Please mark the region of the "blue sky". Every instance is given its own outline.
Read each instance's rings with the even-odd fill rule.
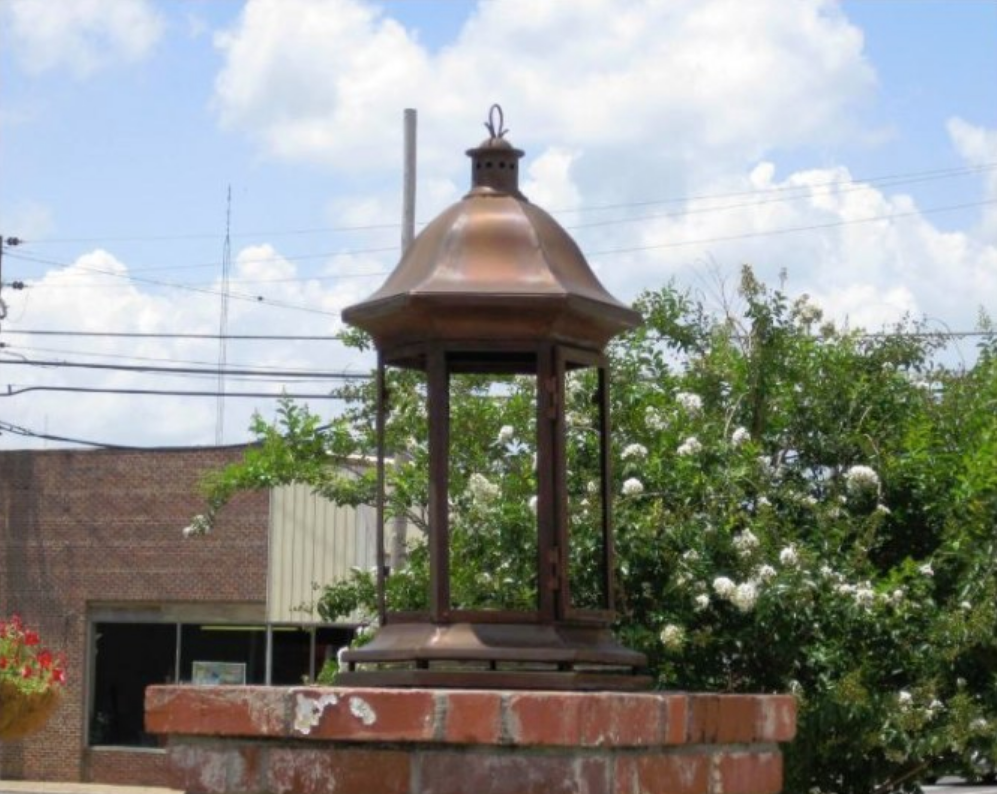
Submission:
[[[478,142],[489,104],[503,103],[512,141],[527,151],[526,193],[571,229],[608,287],[625,300],[670,280],[711,295],[747,261],[770,281],[786,269],[790,293],[808,293],[838,320],[875,328],[910,313],[960,331],[973,328],[980,305],[997,313],[997,25],[997,3],[980,0],[677,0],[652,4],[615,0],[560,2],[429,0],[121,0],[61,1],[2,0],[0,18],[0,232],[28,241],[4,254],[3,281],[26,281],[26,290],[2,289],[9,315],[0,324],[0,385],[212,389],[213,380],[14,365],[15,359],[154,364],[218,361],[217,342],[31,336],[30,329],[216,333],[227,189],[232,188],[232,293],[229,333],[326,334],[336,331],[340,309],[370,293],[398,259],[402,109],[420,110],[418,217],[425,221],[461,195],[466,183],[465,148]],[[0,420],[39,432],[125,444],[209,444],[215,439],[216,405],[209,399],[34,392],[4,399]],[[232,343],[227,347],[230,364],[334,370],[368,365],[333,343]],[[244,441],[250,411],[272,415],[272,400],[227,400],[224,441]],[[0,448],[40,445],[41,441],[3,432]],[[227,388],[277,390],[281,384],[231,383]]]

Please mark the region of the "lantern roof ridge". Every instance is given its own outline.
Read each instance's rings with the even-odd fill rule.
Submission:
[[[493,106],[487,126],[490,137],[466,153],[471,159],[471,190],[461,199],[443,211],[420,232],[382,286],[369,298],[344,310],[343,320],[370,332],[381,343],[453,338],[506,339],[512,337],[569,341],[588,347],[603,347],[610,337],[639,324],[639,315],[611,295],[599,281],[576,242],[550,214],[528,200],[519,190],[518,163],[524,153],[506,140],[500,108]],[[517,322],[533,314],[534,322]]]

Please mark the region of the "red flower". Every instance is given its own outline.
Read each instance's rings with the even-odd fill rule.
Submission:
[[[41,669],[46,670],[51,667],[53,659],[51,652],[46,649],[42,649],[37,656],[37,661]]]
[[[8,666],[8,661],[7,657],[4,656],[0,656],[0,669],[6,669]]]
[[[40,641],[38,633],[32,630],[27,630],[24,634],[24,641],[26,645],[30,646],[34,646],[38,645]]]
[[[59,668],[52,669],[51,678],[52,681],[60,684],[64,684],[66,680],[65,674],[63,670]]]
[[[33,670],[30,665],[27,664],[22,668],[21,675],[24,678],[30,678],[33,674]]]

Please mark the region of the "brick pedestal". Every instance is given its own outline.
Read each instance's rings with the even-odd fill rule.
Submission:
[[[193,794],[622,794],[777,794],[782,788],[782,758],[778,743],[791,740],[795,731],[795,701],[787,696],[715,695],[666,692],[630,693],[590,693],[328,688],[188,687],[151,687],[146,694],[146,729],[168,736],[168,759],[173,785]]]

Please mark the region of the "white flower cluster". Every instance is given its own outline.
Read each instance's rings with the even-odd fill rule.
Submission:
[[[468,483],[468,490],[471,496],[474,501],[486,503],[495,500],[500,494],[501,490],[499,486],[491,482],[483,475],[479,473],[473,473],[470,477]]]
[[[837,582],[833,587],[833,591],[838,594],[852,599],[857,606],[869,611],[874,605],[877,595],[870,581],[865,581],[858,584],[853,584],[845,581],[844,577],[838,576]],[[902,590],[895,590],[892,595],[880,594],[880,600],[894,604],[904,597]]]
[[[759,546],[759,540],[748,528],[733,537],[732,543],[738,555],[743,558],[748,556]]]
[[[658,409],[653,406],[648,406],[645,410],[645,422],[649,430],[660,431],[665,429],[667,425],[667,421],[664,415]]]
[[[681,649],[685,640],[685,632],[683,628],[674,624],[668,624],[662,630],[660,634],[660,639],[663,646],[668,650],[677,651]]]
[[[799,561],[799,555],[794,545],[790,544],[782,549],[779,554],[779,560],[782,565],[790,567],[798,565]]]
[[[700,396],[696,394],[687,392],[680,392],[676,394],[676,400],[681,407],[689,416],[694,417],[698,416],[702,411],[702,400]]]
[[[497,439],[499,444],[507,444],[514,436],[515,432],[513,427],[509,425],[505,425],[500,428]]]
[[[703,447],[702,443],[695,437],[692,436],[685,439],[682,444],[678,448],[676,453],[680,456],[690,456],[695,455],[702,451]]]
[[[183,528],[182,533],[184,538],[206,535],[211,532],[212,526],[211,520],[206,516],[202,514],[198,514],[193,517],[191,524]]]
[[[621,456],[624,460],[628,460],[632,459],[637,460],[642,460],[647,457],[648,451],[646,447],[638,443],[632,443],[625,447],[622,452]]]
[[[777,572],[775,568],[767,564],[763,564],[756,570],[753,578],[758,581],[763,583],[767,582],[776,576]]]
[[[710,600],[709,595],[702,593],[695,596],[693,600],[694,607],[694,611],[702,611],[708,608],[710,604]]]
[[[720,576],[715,579],[712,584],[715,593],[721,598],[730,602],[741,612],[749,612],[754,608],[758,597],[758,589],[756,583],[748,581],[738,584],[727,577]]]
[[[845,483],[848,494],[853,497],[866,495],[879,492],[880,480],[876,471],[870,467],[862,465],[856,465],[849,468],[845,474]]]
[[[740,611],[744,613],[750,612],[755,606],[758,596],[758,590],[755,583],[749,581],[738,584],[730,599],[732,604]]]
[[[626,496],[636,496],[644,492],[644,487],[641,481],[636,478],[629,478],[622,484],[622,493]]]
[[[750,432],[745,427],[739,426],[733,432],[731,436],[731,442],[734,447],[738,447],[751,440]]]

